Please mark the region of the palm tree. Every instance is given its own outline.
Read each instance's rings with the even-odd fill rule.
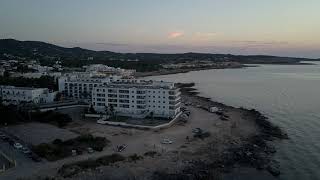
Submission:
[[[150,116],[152,119],[153,122],[154,118],[154,112],[152,112],[154,111],[150,112]]]
[[[105,114],[108,115],[109,115],[109,107],[107,106],[105,106]]]
[[[112,117],[116,117],[115,118],[117,122],[117,115],[115,109],[113,105],[112,106],[111,104],[109,109]]]

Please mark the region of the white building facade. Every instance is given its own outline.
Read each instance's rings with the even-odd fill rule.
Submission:
[[[72,73],[70,74],[66,74],[58,79],[58,83],[59,91],[60,92],[66,97],[68,97],[74,99],[87,101],[91,101],[92,93],[93,88],[98,86],[104,83],[110,82],[112,80],[116,80],[122,78],[118,76],[101,77],[93,75],[95,74],[89,73]]]
[[[170,118],[176,117],[180,112],[181,99],[180,94],[180,89],[175,87],[174,83],[165,82],[159,81],[148,81],[132,79],[123,79],[121,80],[108,82],[93,88],[92,95],[92,105],[94,109],[98,112],[104,112],[112,106],[115,112],[120,115],[143,118],[147,116]]]
[[[25,87],[5,86],[0,86],[0,94],[2,102],[2,103],[7,104],[14,104],[27,103],[42,104],[54,102],[57,92],[50,92],[50,90],[46,88],[35,88]]]
[[[108,75],[106,76],[112,75],[116,75],[124,77],[132,77],[136,71],[132,69],[126,69],[110,67],[106,65],[100,64],[91,64],[93,65],[86,66],[86,72],[94,73],[102,75]]]

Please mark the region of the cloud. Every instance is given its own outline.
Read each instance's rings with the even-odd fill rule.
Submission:
[[[168,35],[169,38],[177,38],[182,36],[185,34],[182,32],[170,32]]]

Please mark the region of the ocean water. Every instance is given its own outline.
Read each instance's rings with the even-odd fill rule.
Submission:
[[[275,124],[284,129],[288,133],[290,140],[276,141],[275,144],[278,150],[274,158],[280,162],[282,175],[278,178],[285,180],[307,180],[320,179],[320,62],[313,62],[317,65],[259,65],[259,67],[251,67],[243,69],[227,69],[196,71],[187,73],[150,77],[146,79],[153,79],[178,82],[195,82],[198,89],[202,96],[209,97],[213,100],[238,107],[255,108],[267,116]]]

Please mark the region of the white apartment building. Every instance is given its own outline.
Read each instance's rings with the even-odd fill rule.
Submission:
[[[87,72],[98,74],[102,76],[104,75],[106,76],[113,75],[117,75],[125,77],[129,77],[133,76],[136,71],[131,69],[124,69],[112,67],[106,66],[108,65],[98,64],[91,64],[93,65],[85,66]]]
[[[66,97],[68,97],[74,99],[87,101],[91,101],[92,93],[93,88],[104,83],[110,82],[112,80],[116,80],[122,78],[119,76],[114,76],[104,77],[96,76],[95,74],[91,73],[69,73],[71,74],[66,74],[60,77],[58,81],[59,91],[60,92]]]
[[[49,89],[45,88],[35,88],[25,87],[5,86],[0,86],[0,95],[3,103],[6,104],[10,104],[31,103],[40,104],[45,103],[49,103],[53,102],[56,96],[57,92],[50,92]]]
[[[34,72],[30,73],[15,73],[11,74],[11,77],[17,77],[32,78],[41,78],[43,76],[47,76],[54,77],[55,80],[59,78],[62,75],[61,72]]]
[[[113,106],[115,113],[126,116],[143,118],[147,116],[162,117],[169,118],[176,117],[180,112],[180,107],[181,103],[180,92],[179,88],[175,87],[174,83],[158,81],[150,81],[131,79],[122,80],[113,81],[105,83],[93,88],[92,97],[92,104],[94,109],[98,112],[105,112],[107,108]]]

